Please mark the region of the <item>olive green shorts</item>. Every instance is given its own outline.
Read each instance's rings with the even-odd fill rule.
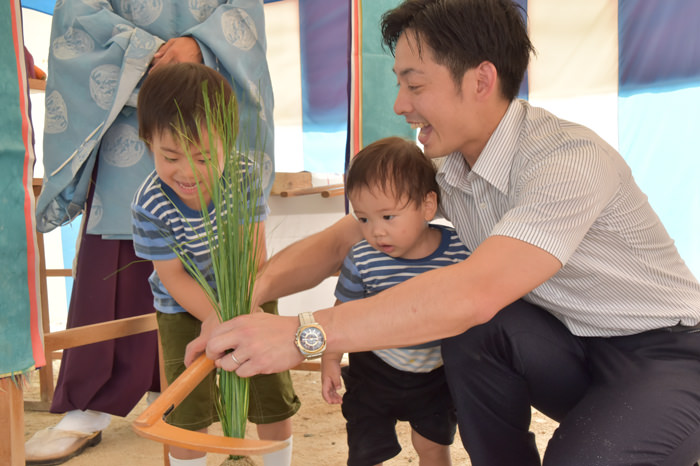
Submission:
[[[268,424],[284,420],[294,415],[300,408],[300,401],[294,391],[289,370],[281,373],[255,376],[250,379],[249,390],[249,403],[248,420],[256,424]],[[171,383],[185,370],[184,357],[187,344],[200,334],[201,322],[189,313],[168,314],[157,312],[157,316],[164,361],[164,369],[167,382]],[[218,420],[214,401],[217,393],[214,370],[167,416],[166,420],[169,424],[189,430],[199,430],[207,427]],[[273,301],[262,305],[265,312],[277,314],[277,302]]]

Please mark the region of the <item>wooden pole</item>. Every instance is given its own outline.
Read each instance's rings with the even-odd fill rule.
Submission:
[[[17,382],[8,377],[0,379],[0,427],[0,461],[0,466],[24,466],[25,464],[23,395],[22,382]]]

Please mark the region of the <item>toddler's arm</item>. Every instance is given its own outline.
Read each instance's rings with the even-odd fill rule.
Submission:
[[[337,393],[342,388],[341,375],[341,361],[344,353],[324,353],[322,357],[321,364],[322,395],[325,401],[331,404],[342,404],[342,396]],[[335,306],[341,304],[340,300],[336,299]]]
[[[338,404],[342,403],[342,396],[337,392],[342,388],[341,375],[341,362],[343,353],[325,353],[322,358],[321,365],[322,395],[324,400],[330,404]]]

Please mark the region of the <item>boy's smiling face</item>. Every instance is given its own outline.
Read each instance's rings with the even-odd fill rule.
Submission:
[[[210,189],[213,177],[218,177],[223,166],[223,153],[220,142],[216,144],[216,156],[218,160],[218,170],[214,170],[209,161],[210,142],[208,134],[203,134],[199,143],[192,144],[182,139],[171,131],[156,132],[149,144],[154,156],[155,169],[162,182],[169,186],[187,206],[200,211],[201,205],[196,183],[200,183],[202,193],[206,206],[211,200]],[[188,155],[191,157],[195,170],[188,159]],[[183,147],[183,141],[187,148]]]

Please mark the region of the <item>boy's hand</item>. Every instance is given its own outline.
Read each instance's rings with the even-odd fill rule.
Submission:
[[[207,340],[210,336],[213,330],[220,322],[219,316],[216,312],[212,312],[202,323],[200,332],[200,336],[204,336]]]
[[[200,335],[194,340],[193,340],[187,345],[184,364],[188,367],[199,355],[203,353],[207,342],[211,336],[214,330],[220,322],[217,312],[212,312],[207,318],[202,321]]]
[[[208,339],[208,335],[199,334],[200,336],[191,341],[187,345],[184,360],[185,367],[189,367],[205,350]]]

